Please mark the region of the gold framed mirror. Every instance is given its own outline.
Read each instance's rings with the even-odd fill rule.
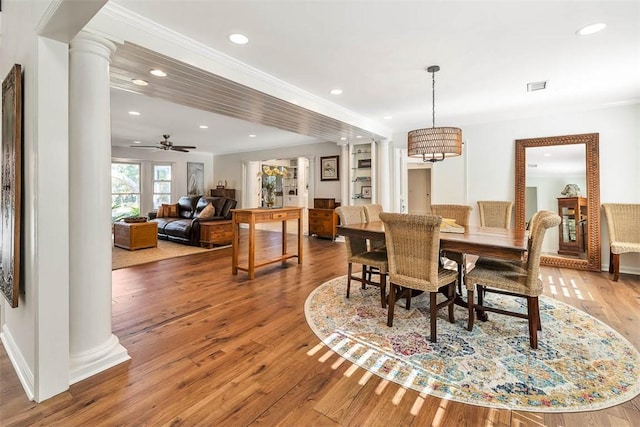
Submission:
[[[555,250],[547,250],[541,259],[541,265],[599,271],[601,269],[600,214],[599,164],[599,133],[571,135],[516,140],[515,211],[515,228],[526,229],[528,218],[527,212],[544,209],[556,212],[563,218],[557,231],[545,237],[545,244],[548,238],[554,238],[558,241]],[[529,160],[534,157],[535,150],[545,152],[541,155],[551,158],[556,154],[566,160],[573,160],[573,167],[566,164],[556,168],[553,194],[547,190],[540,203],[533,196],[532,187],[526,183],[535,181],[534,173],[529,171],[536,169],[539,165]],[[574,182],[582,180],[587,189],[582,189],[582,194],[576,194],[574,189],[580,186]],[[583,163],[584,169],[580,173],[580,167]],[[564,178],[558,171],[566,173]],[[527,209],[527,199],[529,199],[529,209]],[[554,147],[559,147],[555,154]]]

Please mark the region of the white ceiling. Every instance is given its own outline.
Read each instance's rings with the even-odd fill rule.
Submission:
[[[533,2],[437,1],[291,1],[111,0],[116,4],[312,94],[323,98],[399,132],[431,125],[431,75],[424,71],[427,65],[439,64],[442,70],[436,74],[436,125],[464,126],[472,124],[588,108],[594,108],[640,102],[640,1],[540,1]],[[200,150],[222,153],[314,142],[317,138],[295,135],[259,125],[222,117],[127,92],[112,90],[112,128],[114,144],[128,146],[134,138],[147,143],[160,140],[163,133],[171,133],[174,144],[197,145]],[[597,35],[578,37],[574,32],[584,25],[603,21],[608,27]],[[230,43],[226,37],[235,31],[249,36],[249,44],[241,46]],[[548,90],[526,93],[526,83],[549,80]],[[132,117],[125,113],[139,104],[142,116]],[[335,96],[328,93],[333,88],[343,89],[343,95]],[[208,130],[198,129],[199,124],[209,124]],[[248,138],[248,133],[255,133],[257,138]]]

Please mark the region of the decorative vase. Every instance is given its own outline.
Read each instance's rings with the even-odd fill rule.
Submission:
[[[274,190],[270,189],[266,189],[265,198],[265,203],[268,208],[274,207],[275,203],[275,194]]]

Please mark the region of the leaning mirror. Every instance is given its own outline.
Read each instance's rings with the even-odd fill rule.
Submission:
[[[543,248],[542,265],[601,271],[599,175],[598,134],[582,134],[563,136],[516,140],[516,180],[515,227],[522,229],[527,227],[532,214],[539,210],[548,210],[559,213],[562,221],[559,227],[546,233]]]

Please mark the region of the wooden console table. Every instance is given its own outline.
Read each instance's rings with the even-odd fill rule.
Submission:
[[[302,207],[284,207],[271,209],[265,208],[237,209],[232,210],[233,231],[232,274],[237,276],[238,270],[247,271],[250,280],[255,277],[255,268],[270,264],[277,262],[285,262],[288,258],[298,257],[298,264],[302,264],[302,239],[303,235],[302,222]],[[259,223],[278,222],[282,222],[282,256],[256,264],[255,259],[255,224]],[[238,266],[239,244],[239,228],[242,223],[249,224],[248,257],[248,268]],[[298,224],[298,246],[297,254],[287,254],[287,220],[292,220],[297,218]]]

